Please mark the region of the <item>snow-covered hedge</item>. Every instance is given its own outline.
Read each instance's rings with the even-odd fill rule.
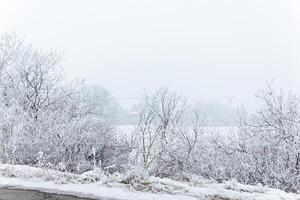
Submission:
[[[55,52],[36,49],[27,45],[14,34],[3,34],[0,39],[0,160],[5,163],[22,164],[32,165],[69,171],[80,172],[89,170],[96,166],[106,167],[115,164],[115,159],[124,158],[126,148],[120,148],[124,146],[116,140],[113,128],[110,124],[111,120],[111,115],[107,111],[105,106],[109,106],[105,95],[99,95],[99,90],[92,89],[84,85],[82,81],[75,81],[69,82],[65,79],[61,63],[61,56]],[[118,164],[115,168],[122,168]]]
[[[211,131],[205,127],[205,120],[197,110],[191,110],[185,98],[178,94],[167,89],[160,89],[144,98],[136,108],[139,120],[133,132],[124,134],[128,137],[122,137],[111,124],[113,117],[111,109],[113,103],[107,93],[84,85],[81,81],[69,81],[65,78],[61,64],[61,56],[55,52],[36,49],[26,44],[14,34],[2,34],[0,41],[0,162],[7,163],[28,165],[71,172],[82,173],[96,168],[100,168],[107,173],[121,172],[125,174],[129,172],[131,168],[141,169],[151,176],[188,180],[183,174],[192,174],[221,182],[225,180],[235,179],[242,183],[267,185],[289,191],[300,192],[300,105],[298,96],[289,92],[288,96],[282,93],[278,94],[269,86],[257,94],[264,104],[258,112],[248,117],[242,116],[240,126],[226,134]],[[122,181],[136,189],[145,187],[146,182],[141,183],[134,175]]]

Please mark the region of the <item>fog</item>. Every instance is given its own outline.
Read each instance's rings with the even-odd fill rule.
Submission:
[[[257,105],[254,95],[259,88],[263,87],[266,81],[274,80],[276,87],[285,89],[300,90],[299,68],[300,60],[300,41],[299,37],[300,29],[300,2],[295,0],[286,1],[280,0],[251,1],[241,0],[223,1],[219,0],[207,1],[162,0],[158,1],[139,0],[81,1],[67,0],[61,1],[57,0],[45,1],[31,0],[23,1],[12,0],[0,2],[0,32],[13,31],[25,38],[36,47],[55,49],[64,53],[64,65],[69,78],[85,78],[88,84],[96,84],[108,89],[124,107],[130,107],[143,94],[160,87],[168,87],[179,92],[188,97],[190,101],[216,101],[235,104],[243,104],[252,111]]]
[[[126,0],[0,0],[0,184],[40,190],[71,194],[100,199],[138,199],[142,200],[157,199],[245,199],[300,200],[300,36],[300,0]],[[39,199],[48,198],[49,194],[43,194]],[[5,199],[0,190],[0,199]]]

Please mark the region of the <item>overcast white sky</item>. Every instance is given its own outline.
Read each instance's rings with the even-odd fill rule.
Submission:
[[[9,31],[15,31],[37,47],[58,49],[65,52],[65,59],[64,63],[70,78],[77,77],[86,78],[89,84],[99,84],[111,91],[121,104],[127,106],[134,102],[132,98],[140,95],[145,91],[149,91],[162,86],[166,86],[183,93],[193,101],[202,100],[216,100],[223,101],[232,96],[235,101],[255,108],[254,92],[263,86],[266,80],[274,79],[277,85],[285,89],[293,89],[300,94],[300,1],[294,0],[158,0],[25,0],[0,0],[0,32]]]

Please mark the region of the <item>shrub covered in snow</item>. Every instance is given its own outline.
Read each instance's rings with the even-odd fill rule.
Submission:
[[[258,93],[258,97],[262,99],[263,104],[260,110],[256,113],[246,118],[242,119],[238,130],[235,130],[225,135],[220,133],[213,134],[212,136],[207,138],[203,145],[206,148],[198,148],[196,173],[208,178],[212,178],[218,180],[226,180],[234,178],[240,182],[250,184],[261,184],[270,186],[288,191],[299,192],[300,190],[300,102],[297,95],[290,93],[287,96],[282,93],[277,94],[269,85]]]
[[[300,106],[299,97],[294,94],[276,94],[270,86],[259,92],[258,96],[264,103],[259,111],[251,116],[242,119],[239,127],[226,134],[215,132],[204,127],[205,121],[198,112],[190,109],[185,98],[166,89],[160,89],[144,98],[136,108],[138,116],[138,122],[131,134],[126,133],[127,138],[121,137],[112,125],[115,103],[106,91],[98,88],[85,86],[82,81],[69,81],[65,78],[61,65],[61,56],[56,52],[37,49],[27,45],[14,34],[3,34],[0,39],[0,161],[5,163],[29,165],[38,167],[78,173],[86,172],[84,181],[99,181],[99,177],[109,183],[113,176],[117,183],[127,185],[136,190],[147,191],[158,191],[162,189],[149,180],[150,175],[162,178],[170,178],[184,182],[199,184],[195,179],[201,177],[214,180],[220,183],[233,179],[243,183],[267,185],[289,191],[300,192]],[[90,170],[101,168],[98,175]],[[5,174],[13,176],[8,169]],[[228,185],[228,189],[233,186]]]
[[[27,45],[14,34],[3,34],[0,39],[0,108],[1,112],[0,119],[0,157],[1,161],[6,163],[34,165],[38,166],[70,171],[81,172],[91,169],[96,166],[106,167],[111,164],[112,160],[126,153],[126,148],[120,148],[124,146],[115,139],[113,127],[110,125],[111,117],[105,106],[109,106],[108,98],[88,88],[80,81],[75,81],[69,82],[65,79],[61,65],[61,56],[55,52],[35,49]]]

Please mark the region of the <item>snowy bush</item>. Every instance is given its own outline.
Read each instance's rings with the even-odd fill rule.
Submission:
[[[0,161],[4,163],[30,165],[38,167],[80,173],[89,171],[93,169],[100,169],[98,175],[90,172],[85,174],[84,179],[89,180],[98,180],[110,174],[117,179],[119,183],[126,184],[137,190],[149,190],[158,191],[162,188],[149,187],[148,176],[166,177],[195,184],[201,184],[197,179],[201,177],[221,182],[234,179],[240,182],[254,185],[261,184],[295,192],[300,192],[300,101],[297,95],[290,93],[286,95],[281,91],[278,95],[269,85],[258,93],[258,97],[262,100],[263,104],[258,112],[248,117],[242,118],[239,127],[225,134],[204,127],[206,121],[199,116],[206,116],[194,110],[190,109],[185,98],[166,89],[160,89],[144,98],[136,108],[138,116],[138,122],[130,137],[126,138],[116,131],[112,124],[115,120],[117,104],[107,91],[98,87],[88,87],[81,81],[76,80],[70,82],[65,78],[61,64],[62,56],[55,52],[36,49],[26,44],[14,34],[3,34],[0,39]],[[11,175],[7,169],[6,174]]]
[[[273,187],[295,192],[300,190],[300,106],[299,97],[291,93],[285,96],[282,92],[277,94],[270,85],[259,92],[258,96],[264,103],[259,111],[249,117],[242,118],[239,128],[232,129],[227,133],[223,133],[202,127],[204,122],[196,114],[195,120],[187,119],[187,112],[185,99],[180,96],[165,89],[161,89],[152,95],[146,97],[137,108],[139,116],[139,122],[134,132],[131,141],[132,150],[130,158],[132,164],[142,167],[152,175],[176,179],[180,177],[184,178],[184,173],[196,174],[202,177],[220,182],[233,179],[243,183],[268,185]]]
[[[256,113],[242,120],[238,131],[233,132],[225,136],[218,136],[210,140],[210,145],[202,153],[197,155],[203,164],[199,163],[200,169],[200,173],[213,179],[226,180],[234,178],[240,182],[251,184],[255,184],[259,183],[286,190],[295,192],[300,191],[300,102],[298,96],[291,93],[284,95],[281,91],[278,95],[269,84],[265,89],[259,91],[258,96],[262,100],[263,104],[260,110]]]
[[[170,92],[166,89],[160,89],[157,92],[150,96],[146,96],[143,102],[136,108],[139,115],[139,121],[133,134],[132,146],[134,155],[131,155],[131,162],[135,165],[141,166],[152,175],[161,176],[172,176],[177,173],[181,173],[190,169],[193,165],[192,160],[195,146],[201,133],[200,121],[196,114],[196,118],[193,130],[188,126],[185,120],[186,108],[186,99],[175,93]]]
[[[119,144],[115,138],[113,129],[111,125],[111,115],[106,108],[110,106],[110,100],[106,94],[97,92],[95,88],[91,89],[83,85],[82,81],[76,81],[68,82],[65,78],[61,64],[61,56],[55,52],[36,49],[27,45],[14,34],[3,34],[0,40],[0,108],[2,112],[0,116],[0,141],[1,145],[0,158],[3,162],[8,163],[34,165],[64,170],[79,172],[89,170],[97,166],[105,167],[111,164],[111,158],[116,158],[112,155],[118,155],[120,151],[119,148],[123,144]]]

